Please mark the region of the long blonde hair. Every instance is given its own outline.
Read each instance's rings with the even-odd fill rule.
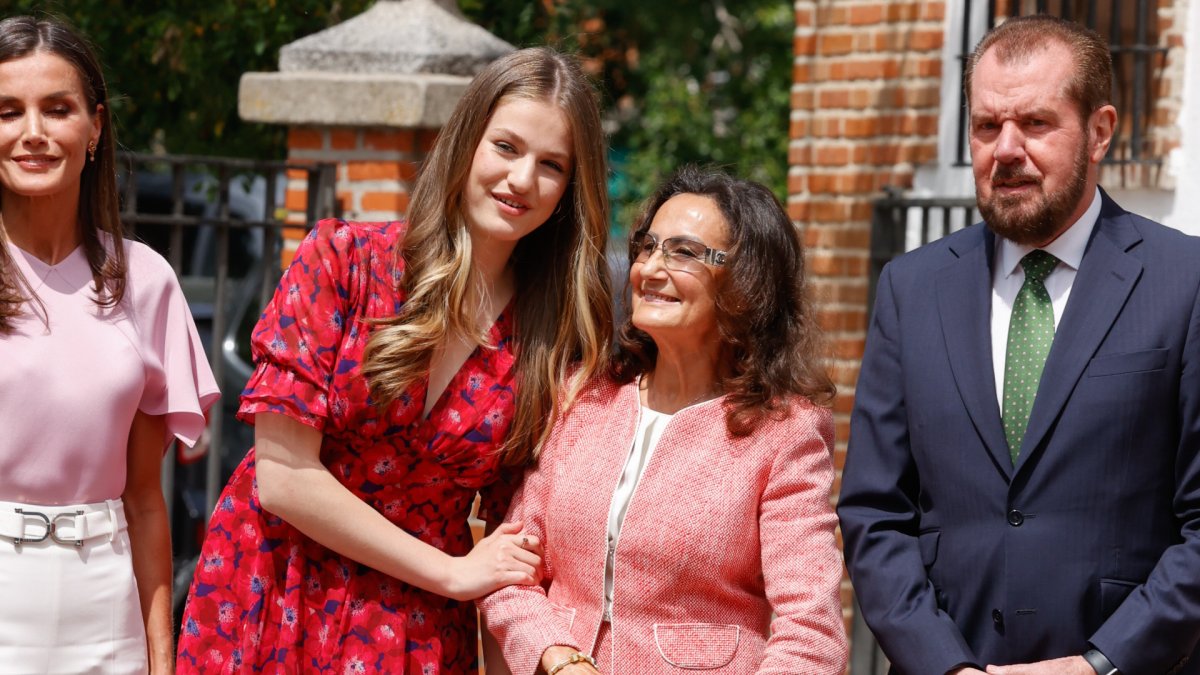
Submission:
[[[568,407],[586,380],[607,368],[612,334],[610,295],[605,260],[609,215],[606,187],[606,159],[596,91],[575,60],[546,47],[516,51],[492,63],[476,76],[455,109],[425,161],[411,197],[407,233],[400,253],[405,268],[400,282],[407,296],[400,314],[384,321],[368,340],[363,368],[373,398],[381,407],[394,401],[415,381],[427,376],[434,351],[454,336],[486,345],[489,338],[465,300],[475,279],[471,264],[471,239],[463,208],[463,196],[474,153],[492,114],[501,101],[514,98],[544,101],[562,110],[570,124],[574,160],[571,181],[548,221],[519,241],[511,257],[516,280],[514,345],[517,386],[514,418],[501,451],[506,465],[532,463],[559,412],[560,400]]]

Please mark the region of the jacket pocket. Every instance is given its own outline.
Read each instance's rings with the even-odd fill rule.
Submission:
[[[661,657],[667,662],[676,667],[686,669],[711,669],[723,667],[731,662],[738,648],[740,640],[740,626],[730,625],[697,623],[693,624],[654,624],[655,643]]]
[[[1115,579],[1101,579],[1100,581],[1100,603],[1102,616],[1105,620],[1113,614],[1140,583]]]
[[[1089,377],[1097,377],[1158,370],[1165,367],[1169,350],[1163,348],[1141,351],[1099,356],[1092,359],[1086,371]]]

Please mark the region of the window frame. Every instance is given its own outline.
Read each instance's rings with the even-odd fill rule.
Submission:
[[[1164,157],[1154,155],[1149,140],[1153,125],[1154,85],[1163,79],[1168,48],[1159,44],[1155,0],[1107,0],[1107,8],[1098,0],[986,0],[984,34],[997,24],[997,19],[1033,14],[1049,14],[1072,20],[1080,20],[1091,29],[1106,32],[1114,67],[1113,101],[1122,120],[1117,133],[1103,162],[1112,165],[1143,165],[1162,166]],[[978,0],[963,0],[962,22],[959,29],[960,48],[956,59],[959,66],[957,129],[950,165],[954,167],[970,167],[966,92],[963,86],[966,62],[974,47],[972,21],[977,13],[971,10]],[[1134,26],[1128,41],[1122,27],[1122,12],[1132,7]],[[1107,9],[1107,25],[1097,28],[1103,9]]]

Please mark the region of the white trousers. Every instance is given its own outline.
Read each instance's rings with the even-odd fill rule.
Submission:
[[[0,634],[0,675],[55,673],[121,675],[148,672],[146,638],[122,505],[120,500],[97,504],[48,507],[0,502]],[[54,538],[45,520],[54,523]],[[43,541],[31,541],[45,534]],[[25,513],[13,516],[18,508]],[[26,539],[16,544],[14,538]]]

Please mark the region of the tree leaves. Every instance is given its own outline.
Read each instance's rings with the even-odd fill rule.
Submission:
[[[786,194],[788,112],[791,81],[793,20],[791,3],[778,0],[458,0],[464,15],[516,46],[548,44],[579,53],[601,83],[613,156],[617,222],[628,225],[640,200],[677,166],[685,162],[717,163],[770,186],[782,200]],[[106,69],[119,140],[130,149],[272,158],[285,155],[285,127],[246,123],[237,117],[237,85],[243,72],[276,70],[279,47],[361,13],[373,0],[100,0],[7,0],[6,14],[51,12],[72,22],[94,41]]]
[[[612,184],[618,223],[630,224],[641,200],[667,175],[682,163],[715,163],[770,186],[781,200],[786,198],[788,124],[794,26],[791,3],[770,0],[545,0],[536,4],[521,0],[461,0],[460,5],[468,16],[501,37],[519,45],[546,43],[580,54],[600,79],[606,95],[606,117],[610,126],[614,170],[619,172]]]
[[[118,140],[129,149],[266,158],[283,157],[287,130],[281,126],[245,123],[237,115],[237,86],[243,72],[276,70],[279,47],[335,24],[364,10],[372,0],[291,0],[278,6],[274,0],[179,0],[165,2],[161,0],[8,0],[5,15],[48,13],[68,20],[91,39],[105,68]]]

